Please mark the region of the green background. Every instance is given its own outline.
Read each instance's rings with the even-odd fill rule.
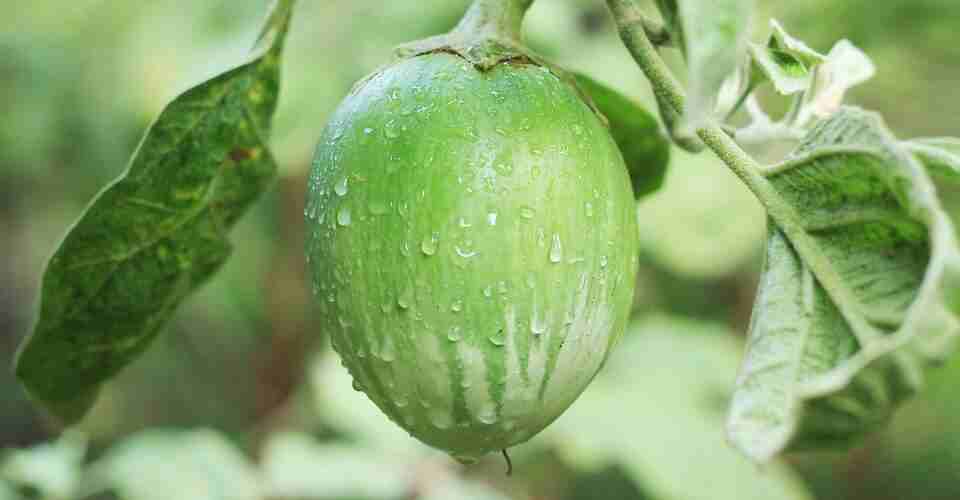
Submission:
[[[513,450],[516,474],[508,479],[497,456],[467,470],[405,436],[356,393],[328,349],[323,325],[312,316],[303,251],[303,203],[312,149],[329,115],[355,81],[389,60],[393,45],[448,30],[465,10],[464,0],[303,0],[293,25],[273,143],[283,171],[271,191],[234,231],[237,251],[223,272],[187,303],[147,354],[110,384],[80,431],[54,445],[13,452],[51,440],[58,428],[27,401],[7,368],[0,371],[0,449],[0,498],[273,498],[336,499],[438,498],[587,499],[954,499],[960,497],[960,403],[953,389],[960,380],[960,358],[937,372],[929,390],[898,413],[891,425],[853,450],[794,455],[760,470],[738,456],[723,442],[722,425],[751,308],[765,231],[762,210],[749,193],[708,154],[695,157],[676,152],[664,189],[638,203],[642,256],[634,324],[610,365],[572,409],[544,434]],[[264,0],[153,1],[95,0],[0,0],[0,279],[0,364],[10,366],[17,343],[31,328],[43,263],[93,194],[122,171],[146,127],[170,99],[197,82],[243,61],[267,6]],[[853,92],[851,102],[882,112],[900,137],[960,135],[960,48],[955,28],[960,9],[953,0],[880,1],[760,1],[755,40],[763,39],[771,15],[783,21],[789,31],[825,53],[837,39],[847,37],[874,57],[878,77]],[[620,43],[600,0],[538,0],[528,17],[526,36],[541,54],[649,102],[648,86]],[[943,197],[960,216],[960,191],[943,186]]]

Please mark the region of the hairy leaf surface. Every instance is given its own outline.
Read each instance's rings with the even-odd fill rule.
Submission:
[[[67,423],[80,419],[93,403],[99,386],[142,353],[171,316],[178,304],[220,268],[231,252],[227,231],[270,184],[277,168],[266,145],[278,96],[281,52],[293,1],[280,1],[253,60],[192,89],[172,101],[149,130],[124,174],[100,193],[68,233],[48,263],[43,279],[41,305],[34,331],[19,351],[15,372],[31,394]]]
[[[770,222],[767,253],[751,327],[748,348],[729,415],[728,430],[735,445],[756,461],[765,461],[785,449],[846,443],[887,420],[897,405],[921,387],[925,369],[947,356],[960,329],[960,301],[956,300],[960,261],[960,252],[952,222],[942,207],[926,170],[886,129],[878,116],[855,109],[846,109],[816,127],[787,162],[769,170],[766,175],[784,200],[803,216],[804,242],[788,240],[783,229]]]
[[[942,178],[955,181],[960,181],[960,139],[946,137],[942,138],[927,138],[910,140],[905,143],[906,147],[922,162],[926,165],[930,172]]]

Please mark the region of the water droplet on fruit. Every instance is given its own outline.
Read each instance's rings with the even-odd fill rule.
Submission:
[[[371,214],[376,215],[382,215],[387,213],[388,209],[386,204],[381,201],[370,201],[368,207]]]
[[[535,336],[539,336],[546,332],[547,328],[547,325],[543,317],[542,317],[535,308],[533,315],[531,319],[530,327],[531,333]]]
[[[452,342],[456,342],[462,339],[462,328],[459,326],[454,326],[450,328],[450,329],[447,335],[448,340]]]
[[[340,226],[348,226],[351,224],[352,220],[351,212],[349,207],[344,206],[340,208],[337,214],[337,221]]]
[[[535,210],[532,208],[528,206],[522,206],[520,209],[520,214],[522,218],[527,219],[531,219],[533,218],[535,214]]]
[[[363,131],[365,135],[369,135],[373,133],[375,129],[367,127]]]
[[[477,255],[477,251],[470,249],[465,248],[458,245],[455,248],[456,253],[463,258],[469,258],[473,257]]]
[[[459,312],[463,310],[463,301],[459,299],[456,299],[451,305],[451,311],[454,312]]]
[[[348,177],[344,176],[340,181],[338,181],[334,187],[334,190],[337,195],[342,197],[346,195],[348,191]]]
[[[549,254],[550,261],[553,263],[557,263],[561,262],[562,258],[562,245],[561,240],[559,234],[554,234],[551,247]]]
[[[408,241],[404,240],[401,244],[401,246],[400,251],[403,256],[410,256],[410,245]]]
[[[447,412],[437,408],[433,408],[429,413],[429,418],[432,424],[437,428],[442,430],[450,428],[453,423],[452,416]]]
[[[600,260],[600,264],[601,268],[606,268],[608,264],[608,257],[604,255],[605,256],[601,256]]]
[[[433,256],[436,252],[439,239],[439,232],[434,231],[430,236],[425,238],[421,244],[421,249],[424,254],[428,256]]]
[[[487,214],[487,219],[490,226],[496,226],[497,222],[498,214],[495,212],[491,212]]]
[[[492,286],[487,286],[487,287],[483,289],[483,295],[488,298],[492,297]]]
[[[492,425],[496,423],[497,419],[495,406],[491,403],[492,404],[486,404],[480,411],[477,416],[477,418],[482,424]]]

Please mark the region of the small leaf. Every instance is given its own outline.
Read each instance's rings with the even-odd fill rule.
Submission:
[[[785,230],[770,222],[767,254],[753,317],[747,352],[729,414],[728,429],[732,442],[755,461],[767,460],[785,449],[845,444],[886,421],[899,403],[918,390],[924,381],[923,369],[947,357],[960,330],[960,305],[952,302],[960,266],[960,250],[952,222],[942,207],[926,171],[893,137],[876,115],[848,108],[815,127],[789,161],[767,171],[767,177],[785,203],[802,213],[802,242],[788,240]]]
[[[169,319],[179,303],[214,274],[227,259],[232,249],[226,233],[269,185],[277,168],[266,145],[277,100],[281,54],[290,12],[282,20],[272,19],[272,42],[251,61],[184,93],[166,108],[144,138],[125,174],[101,192],[70,231],[48,263],[43,279],[41,306],[35,330],[19,351],[15,372],[31,394],[69,424],[81,418],[94,402],[99,385],[140,355]]]
[[[916,139],[905,142],[905,146],[934,174],[942,178],[955,181],[960,181],[960,139],[946,137],[942,138],[932,138]]]
[[[655,117],[639,104],[607,86],[596,81],[586,75],[575,74],[576,81],[581,90],[588,94],[598,109],[608,120],[611,134],[619,147],[627,165],[636,198],[657,190],[662,186],[670,158],[670,142],[663,134]]]
[[[686,57],[688,72],[689,94],[681,129],[697,129],[711,120],[719,92],[727,78],[737,69],[746,46],[753,6],[753,0],[658,0],[658,4],[676,43],[683,51]]]
[[[845,95],[850,89],[871,79],[876,74],[876,67],[870,58],[860,49],[847,40],[841,40],[830,51],[818,74],[812,99],[801,114],[800,123],[806,123],[808,119],[812,117],[827,118],[840,109],[844,101]]]
[[[803,42],[789,35],[776,20],[771,20],[773,32],[766,45],[750,44],[750,53],[753,61],[751,81],[754,86],[769,80],[773,85],[777,92],[784,95],[790,95],[802,92],[811,87],[814,73],[813,69],[826,60],[824,56],[809,47]]]

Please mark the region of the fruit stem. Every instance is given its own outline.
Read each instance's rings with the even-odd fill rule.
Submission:
[[[859,339],[867,339],[877,336],[877,331],[860,315],[848,313],[860,310],[857,300],[843,284],[836,269],[817,243],[806,230],[802,219],[796,208],[788,203],[765,176],[761,165],[745,151],[718,125],[710,125],[697,130],[697,135],[751,191],[765,208],[769,217],[788,238],[796,251],[814,273],[827,293],[839,308]],[[622,41],[652,85],[655,95],[678,115],[682,115],[686,98],[684,89],[658,53],[639,20],[643,20],[643,13],[634,0],[607,0],[607,4],[616,21]]]
[[[522,24],[524,16],[534,0],[475,0],[455,29],[454,33],[468,34],[472,37],[483,38],[490,38],[520,42],[522,38]]]

